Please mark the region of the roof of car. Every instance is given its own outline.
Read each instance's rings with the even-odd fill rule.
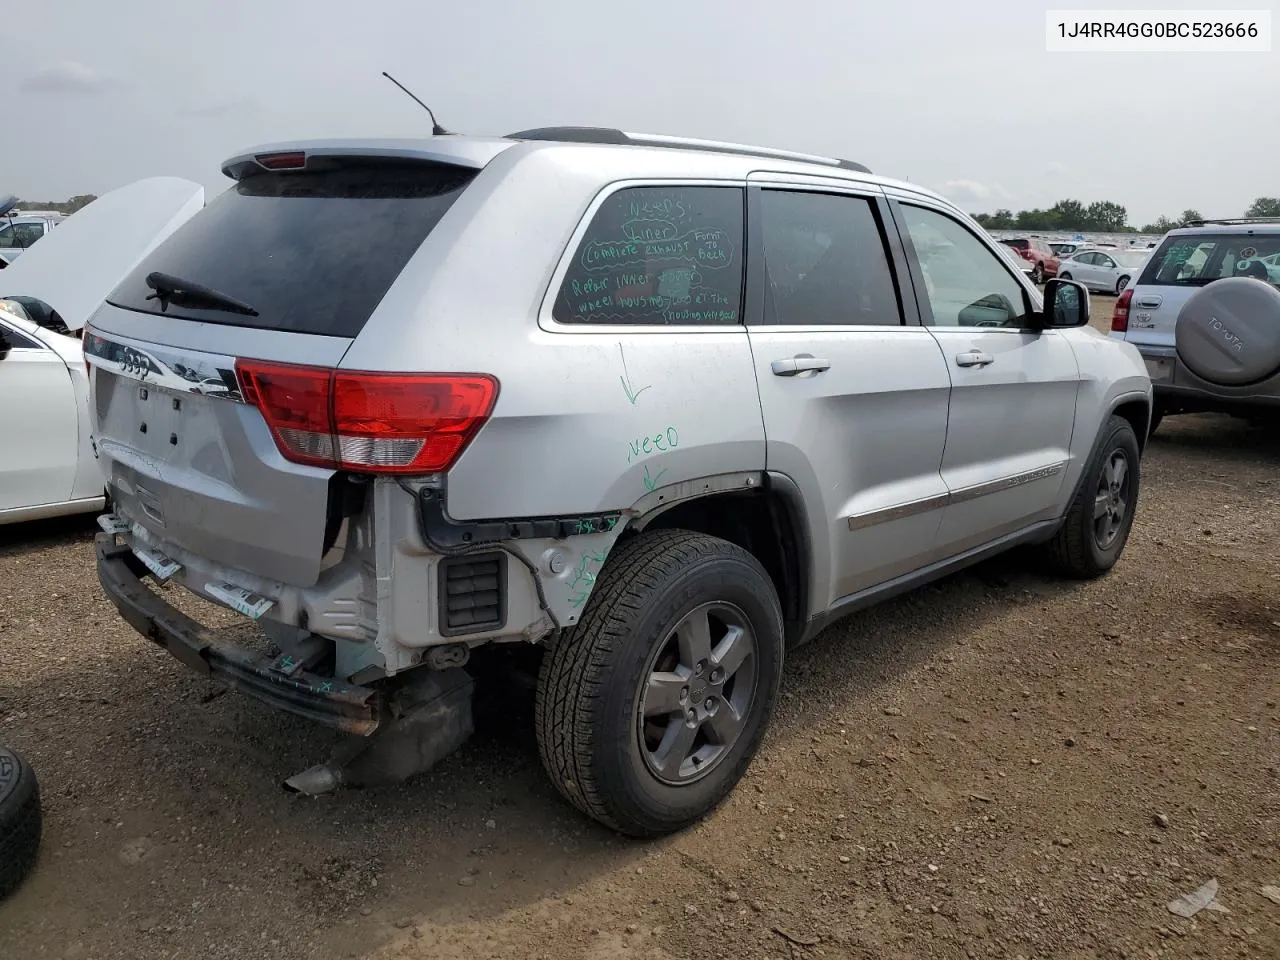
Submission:
[[[1168,233],[1178,235],[1228,233],[1280,233],[1280,217],[1261,217],[1259,218],[1243,218],[1209,219],[1190,221],[1182,227],[1173,229]]]
[[[260,160],[268,155],[304,152],[309,156],[359,156],[433,160],[481,169],[502,153],[515,148],[530,151],[563,149],[644,151],[655,157],[664,156],[667,167],[676,156],[703,175],[713,163],[727,165],[732,175],[744,175],[760,168],[760,160],[769,160],[769,170],[852,179],[893,187],[951,205],[941,195],[920,186],[872,174],[864,165],[848,160],[769,147],[632,132],[596,127],[548,127],[515,132],[502,138],[449,134],[411,139],[332,139],[282,142],[259,145],[243,151],[223,162],[222,173],[236,180],[253,171],[265,169]]]

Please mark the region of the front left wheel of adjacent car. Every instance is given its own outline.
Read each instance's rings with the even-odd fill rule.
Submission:
[[[1046,547],[1049,558],[1059,573],[1073,579],[1091,579],[1101,576],[1114,566],[1123,551],[1133,523],[1140,485],[1140,449],[1132,425],[1122,417],[1113,414],[1106,423],[1060,529]]]
[[[1038,285],[1044,280],[1045,276],[1044,265],[1041,263],[1037,263],[1030,274],[1030,278],[1033,283]]]
[[[647,837],[679,831],[707,815],[724,800],[743,775],[759,745],[773,711],[781,678],[784,650],[781,608],[771,577],[750,553],[720,538],[682,530],[659,530],[619,543],[600,572],[579,623],[564,632],[544,657],[536,697],[536,731],[543,764],[557,789],[579,810],[625,835]]]
[[[1130,281],[1130,277],[1126,276],[1121,276],[1116,283],[1114,291],[1116,296],[1120,296],[1126,288]]]

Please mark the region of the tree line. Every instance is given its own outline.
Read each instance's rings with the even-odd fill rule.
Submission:
[[[992,213],[976,213],[973,218],[985,228],[1002,230],[1063,231],[1161,234],[1195,220],[1204,219],[1198,210],[1187,209],[1177,218],[1161,217],[1140,227],[1128,225],[1126,207],[1110,201],[1097,201],[1087,205],[1073,199],[1065,199],[1046,209],[1021,210],[1016,213],[1007,209],[999,209]],[[1244,213],[1244,217],[1280,217],[1280,198],[1258,197]]]
[[[67,215],[74,213],[97,199],[97,195],[78,195],[61,202],[49,201],[45,202],[39,201],[24,201],[17,203],[15,209],[22,210],[52,211]]]

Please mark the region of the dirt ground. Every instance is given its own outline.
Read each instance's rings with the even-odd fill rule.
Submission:
[[[0,738],[33,760],[44,790],[45,842],[36,872],[0,909],[0,959],[33,958],[362,958],[647,958],[909,958],[1280,957],[1280,909],[1259,888],[1280,883],[1280,473],[1280,437],[1223,417],[1167,419],[1147,450],[1138,518],[1124,559],[1108,578],[1081,586],[1040,577],[1017,555],[987,564],[845,621],[789,658],[780,713],[745,781],[715,816],[685,834],[647,845],[623,841],[572,813],[543,781],[532,734],[531,694],[500,697],[465,750],[411,785],[310,799],[284,793],[280,780],[325,756],[331,736],[303,722],[284,719],[195,675],[130,630],[102,597],[91,566],[92,520],[27,525],[0,530]],[[1164,905],[1214,877],[1224,911],[1177,918]],[[1096,298],[1097,324],[1105,326],[1112,300]]]

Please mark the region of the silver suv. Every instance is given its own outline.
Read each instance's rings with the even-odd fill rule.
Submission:
[[[1280,410],[1280,218],[1199,221],[1167,233],[1133,284],[1118,297],[1111,327],[1113,336],[1137,346],[1146,363],[1154,385],[1155,413],[1151,430],[1168,414],[1216,411],[1274,423]]]
[[[1037,544],[1067,577],[1098,577],[1118,561],[1133,519],[1151,404],[1151,384],[1136,349],[1088,328],[1088,300],[1079,284],[1051,280],[1041,296],[978,225],[941,197],[842,160],[599,129],[555,128],[490,139],[447,135],[414,142],[316,142],[259,147],[224,164],[235,184],[158,246],[92,316],[86,335],[96,445],[115,504],[97,544],[99,579],[125,619],[184,662],[260,700],[351,733],[329,760],[286,781],[304,792],[403,779],[456,748],[471,730],[469,657],[486,643],[541,647],[535,715],[540,752],[554,785],[582,812],[638,837],[678,830],[715,808],[743,774],[771,717],[786,652],[843,615],[1016,545]],[[170,581],[257,621],[267,642],[245,646],[181,613],[143,581]]]

